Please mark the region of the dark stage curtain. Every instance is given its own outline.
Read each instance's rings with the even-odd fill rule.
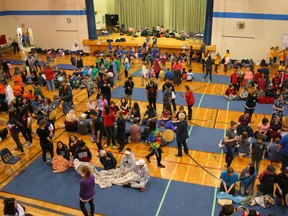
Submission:
[[[95,14],[94,7],[94,1],[92,0],[85,0],[86,4],[86,11],[87,19],[88,29],[89,39],[91,40],[98,39],[96,28]]]
[[[206,11],[205,27],[204,32],[204,43],[207,45],[211,45],[212,31],[213,16],[213,12],[214,0],[207,0]]]

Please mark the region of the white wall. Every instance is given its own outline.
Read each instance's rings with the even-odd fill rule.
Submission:
[[[82,40],[88,38],[88,31],[86,15],[72,15],[50,16],[43,15],[41,16],[10,16],[0,17],[1,27],[0,33],[3,32],[6,34],[6,38],[15,38],[17,28],[21,27],[23,23],[27,28],[32,28],[36,47],[47,48],[59,48],[70,49],[74,40],[79,41],[82,47]],[[57,4],[54,0],[26,0],[24,5],[22,0],[1,0],[6,2],[6,11],[17,10],[85,10],[85,0],[57,0]],[[66,22],[67,17],[71,19],[71,23]],[[1,22],[3,18],[5,22]]]
[[[97,11],[96,17],[95,15],[96,21],[96,25],[97,29],[101,29],[106,26],[105,15],[106,14],[115,14],[116,12],[115,5],[115,1],[117,0],[94,0],[94,9],[96,13]]]
[[[268,20],[246,19],[218,18],[213,18],[213,23],[212,44],[216,44],[217,52],[223,55],[226,49],[230,50],[233,59],[253,58],[255,60],[260,60],[263,58],[268,60],[269,56],[269,50],[271,46],[281,46],[283,34],[288,34],[288,21]],[[248,13],[271,14],[287,14],[288,2],[287,0],[279,0],[275,1],[269,0],[215,0],[214,5],[214,12],[227,12]],[[237,28],[236,22],[245,22],[245,27],[242,29]],[[229,36],[231,37],[224,37]],[[235,38],[240,37],[242,38]]]

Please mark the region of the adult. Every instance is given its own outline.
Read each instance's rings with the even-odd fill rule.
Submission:
[[[236,207],[238,208],[233,208],[235,207],[231,204],[227,205],[229,204],[225,204],[224,206],[223,204],[221,211],[220,210],[219,216],[231,216],[235,213],[241,210],[243,210],[243,207],[241,206]]]
[[[100,161],[104,168],[104,170],[116,169],[114,168],[116,168],[117,162],[114,156],[111,152],[107,152],[104,150],[100,150],[99,153]]]
[[[282,137],[280,133],[281,133],[282,124],[281,121],[280,117],[278,115],[274,115],[270,123],[269,134],[268,139],[277,138],[277,137],[281,139]]]
[[[125,140],[125,135],[126,123],[126,119],[125,119],[123,111],[121,111],[121,110],[117,112],[117,123],[116,121],[117,127],[117,140],[120,146],[117,150],[118,150],[119,153],[123,151],[124,150]]]
[[[253,90],[250,94],[249,92],[246,102],[245,107],[245,112],[248,112],[250,117],[252,118],[252,116],[254,112],[256,105],[257,100],[258,102],[258,92],[257,90]]]
[[[11,45],[13,47],[14,55],[15,55],[17,51],[18,54],[20,50],[18,42],[14,39]]]
[[[26,208],[22,205],[18,203],[15,199],[16,198],[5,198],[3,202],[4,207],[3,210],[3,215],[6,216],[18,216],[31,215],[26,212]]]
[[[256,137],[256,141],[253,142],[251,146],[251,152],[250,150],[252,160],[251,164],[254,165],[255,165],[256,162],[256,172],[258,175],[261,160],[265,158],[265,154],[267,150],[267,149],[266,145],[264,141],[266,138],[264,137],[266,136],[259,133]]]
[[[253,129],[251,127],[251,117],[250,117],[248,112],[245,112],[244,114],[239,117],[238,122],[239,123],[237,127],[237,134],[240,135],[244,132],[247,132],[249,137],[252,137],[253,135]]]
[[[133,125],[131,125],[129,129],[130,137],[130,141],[133,142],[139,142],[141,138],[141,129],[138,125],[138,123],[137,119],[134,119],[133,121]]]
[[[107,137],[107,142],[104,147],[106,147],[110,146],[110,140],[112,139],[113,150],[114,149],[116,148],[115,135],[115,128],[114,124],[116,120],[115,114],[112,112],[109,106],[110,105],[105,105],[104,108],[104,112],[102,114],[103,119],[103,123]]]
[[[86,114],[84,113],[83,112],[80,116],[79,120],[78,118],[77,127],[77,132],[82,135],[85,135],[89,133],[90,131],[90,123],[86,118]]]
[[[125,97],[128,104],[128,108],[131,108],[132,99],[132,95],[134,86],[134,84],[132,76],[129,76],[127,81],[125,81],[124,86],[125,92],[124,90],[125,94]]]
[[[158,87],[157,83],[154,82],[154,79],[150,79],[148,83],[146,85],[146,97],[149,103],[149,106],[153,107],[156,111],[156,101],[158,97]]]
[[[73,157],[76,150],[79,146],[82,141],[80,138],[78,140],[77,137],[75,135],[71,135],[69,138],[69,150],[72,154]]]
[[[95,141],[98,148],[98,150],[99,150],[103,149],[102,144],[103,129],[103,125],[101,120],[102,119],[97,116],[97,112],[95,110],[91,110],[90,112],[90,116],[92,120],[91,124],[92,136]]]
[[[190,46],[189,55],[189,64],[188,64],[190,68],[192,67],[193,55],[195,54],[193,50],[193,48],[194,47]]]
[[[8,108],[9,109],[13,109],[13,108],[15,97],[13,93],[12,87],[11,87],[7,81],[8,80],[4,80],[3,83],[3,84],[5,88],[5,97],[7,102]]]
[[[83,177],[80,181],[80,193],[79,191],[80,203],[79,201],[80,208],[84,216],[93,215],[94,215],[94,204],[93,199],[95,195],[95,192],[94,188],[95,182],[94,176],[91,172],[88,166],[83,166],[81,170]],[[90,208],[90,215],[88,212],[85,206],[85,205],[88,201]]]
[[[61,99],[62,103],[62,109],[64,114],[66,114],[72,109],[73,101],[73,96],[71,87],[68,84],[66,79],[64,79],[63,81],[62,79],[61,85],[59,89],[59,95]]]
[[[54,90],[55,92],[54,76],[54,72],[51,67],[50,65],[47,65],[45,69],[44,68],[44,72],[45,76],[48,89],[48,90],[53,92]]]
[[[111,97],[111,88],[113,88],[113,82],[108,77],[106,73],[104,75],[103,73],[103,78],[101,78],[97,84],[97,85],[100,90],[99,94],[100,93],[104,95],[109,105]]]
[[[111,42],[109,42],[108,47],[109,55],[111,59],[113,56],[113,47]]]
[[[278,138],[271,139],[271,140],[267,148],[268,150],[268,157],[270,161],[271,165],[272,163],[273,162],[280,162],[281,160],[281,154],[278,150],[280,139],[280,138],[276,137]]]
[[[288,167],[288,135],[285,135],[280,141],[278,149],[278,151],[282,152],[281,153],[281,165],[282,163],[281,171],[283,172],[286,167]]]
[[[184,113],[179,113],[178,117],[180,122],[178,125],[176,132],[176,138],[178,150],[178,154],[174,155],[180,157],[182,156],[182,146],[184,149],[185,154],[189,154],[188,149],[188,147],[186,141],[188,137],[188,124],[186,120],[185,119],[186,117]]]
[[[203,76],[202,81],[206,81],[205,80],[209,73],[210,78],[210,82],[212,82],[212,68],[213,62],[210,54],[205,62],[206,68],[206,73],[204,77]]]
[[[65,129],[70,132],[77,132],[77,130],[78,118],[75,110],[71,110],[66,114],[64,124],[65,125]]]
[[[162,89],[162,91],[164,94],[166,87],[170,88],[172,92],[171,101],[173,107],[173,111],[176,112],[176,110],[177,110],[175,101],[176,97],[174,85],[173,86],[172,80],[169,80],[169,79],[163,84]]]
[[[67,145],[65,145],[62,141],[58,141],[57,144],[57,146],[56,151],[57,155],[62,155],[63,157],[64,158],[69,161],[70,159],[70,153],[68,148]]]
[[[54,157],[53,147],[53,143],[51,138],[50,136],[50,132],[47,127],[47,124],[45,119],[41,119],[39,123],[39,127],[37,128],[36,132],[40,139],[40,144],[42,151],[42,158],[45,164],[47,162],[46,155],[47,151],[50,153],[51,159]]]
[[[237,132],[236,130],[237,126],[236,122],[232,121],[230,123],[230,128],[229,128],[226,130],[226,134],[224,140],[227,151],[225,159],[226,165],[226,167],[230,167],[231,164],[234,158],[234,149],[238,139]]]
[[[160,78],[159,77],[159,75],[161,68],[161,63],[159,57],[157,56],[153,63],[153,69],[156,79]]]
[[[157,164],[157,166],[161,168],[165,168],[165,167],[161,162],[162,154],[162,150],[160,146],[161,142],[161,136],[159,132],[159,131],[156,126],[157,124],[156,122],[150,121],[149,133],[150,133],[148,140],[151,146],[151,152],[145,157],[148,162],[150,163],[150,157],[156,154]]]
[[[170,87],[171,86],[173,85],[171,83],[167,83],[165,86],[165,88],[163,92],[163,110],[167,108],[168,106],[168,109],[171,113],[171,109],[172,95],[172,91]],[[171,85],[168,85],[169,84]]]
[[[287,199],[285,199],[288,193],[288,167],[286,167],[282,173],[278,174],[275,180],[276,184],[276,192],[275,190],[276,200],[278,205],[282,205],[282,201],[283,199],[285,203],[283,203],[287,205],[285,206],[288,206]]]
[[[249,196],[253,194],[253,188],[255,180],[255,169],[254,165],[250,164],[248,164],[246,168],[242,170],[239,180],[240,180],[240,195],[243,196]]]
[[[275,180],[277,176],[276,172],[276,168],[274,166],[270,165],[268,165],[266,169],[262,172],[260,174],[258,178],[260,185],[258,186],[258,190],[257,195],[259,196],[264,195],[268,195],[272,197],[273,197]]]
[[[82,55],[79,55],[76,61],[76,65],[78,69],[82,69],[84,65],[83,64],[83,60],[81,56]]]
[[[173,78],[173,82],[175,86],[176,84],[178,87],[181,83],[181,79],[182,81],[181,77],[182,63],[181,64],[180,59],[176,59],[178,60],[173,64],[172,68],[174,72]]]
[[[135,162],[135,172],[138,174],[137,179],[133,180],[134,181],[130,181],[122,186],[126,187],[130,187],[133,188],[138,189],[142,192],[145,191],[146,187],[147,184],[150,179],[150,176],[148,168],[144,160],[142,159],[141,159]]]
[[[235,171],[234,173],[234,169],[230,167],[228,167],[226,171],[225,169],[221,174],[220,179],[222,180],[220,186],[220,191],[222,191],[228,194],[235,195],[235,189],[236,183],[238,180],[238,175]]]
[[[187,104],[188,114],[188,119],[189,121],[192,120],[192,106],[194,105],[195,101],[194,95],[192,91],[188,85],[185,85],[185,92],[186,90],[185,94],[182,94],[182,97],[185,98]]]
[[[229,50],[226,50],[226,52],[224,58],[224,72],[228,72],[226,71],[229,69],[228,65],[229,66],[231,58],[231,55]]]

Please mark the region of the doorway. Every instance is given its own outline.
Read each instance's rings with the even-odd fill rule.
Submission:
[[[27,51],[31,51],[32,47],[33,49],[35,45],[34,40],[32,28],[22,27],[21,28],[17,28],[16,33],[17,31],[17,38],[19,46],[22,50]]]

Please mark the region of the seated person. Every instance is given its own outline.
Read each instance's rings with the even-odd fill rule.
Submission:
[[[237,127],[237,135],[241,135],[243,132],[247,132],[248,136],[251,137],[253,136],[253,129],[251,127],[251,118],[249,114],[249,112],[245,112],[244,114],[239,117],[238,121],[239,125]]]
[[[75,135],[71,135],[69,138],[69,150],[72,154],[72,156],[73,156],[76,150],[79,146],[79,145],[82,141],[82,139],[80,138],[78,139]]]
[[[11,216],[13,215],[18,216],[31,215],[26,212],[26,208],[22,205],[18,203],[15,199],[16,198],[5,198],[3,202],[4,206],[3,211],[3,215],[6,216]]]
[[[288,135],[288,117],[283,117],[282,124],[281,133],[280,133],[282,137],[286,135],[287,133]]]
[[[148,104],[147,109],[144,114],[142,122],[143,125],[147,124],[147,122],[152,121],[157,121],[157,113],[155,109],[153,109],[153,107],[149,105]],[[144,117],[148,116],[147,117],[147,118]]]
[[[103,149],[99,151],[99,155],[101,164],[104,166],[104,170],[106,170],[115,169],[116,167],[117,162],[115,158],[112,153],[104,151],[106,150],[103,150]]]
[[[258,187],[257,197],[258,196],[264,195],[268,195],[272,197],[273,197],[274,187],[274,183],[277,175],[275,166],[269,165],[268,165],[266,169],[259,175],[258,179],[260,183],[260,184]]]
[[[280,133],[282,128],[282,125],[280,117],[277,115],[275,115],[272,119],[270,123],[269,133],[269,137],[270,139],[275,138],[277,137],[281,139],[282,137]]]
[[[128,120],[128,121],[133,122],[133,121],[135,118],[138,122],[139,123],[141,119],[140,108],[138,102],[134,102],[133,106],[131,110],[128,114],[127,116]]]
[[[90,116],[90,111],[92,110],[96,110],[97,106],[95,102],[96,101],[93,101],[92,97],[90,97],[88,98],[87,107],[87,111],[83,113],[87,114],[86,115],[87,120],[88,118],[92,118]]]
[[[53,157],[52,162],[51,160],[52,164],[53,172],[62,172],[66,171],[69,167],[74,167],[74,166],[73,162],[71,162],[65,158],[64,157],[60,151],[57,151],[57,155]]]
[[[255,171],[255,167],[251,164],[249,164],[246,168],[242,170],[239,180],[240,180],[240,194],[241,196],[245,196],[249,195],[249,196],[253,194],[253,188],[255,180],[256,175]]]
[[[282,199],[284,198],[286,206],[288,206],[287,199],[285,200],[286,195],[287,197],[288,191],[288,167],[286,167],[283,172],[283,173],[278,174],[275,180],[276,184],[276,192],[275,190],[276,200],[278,205],[282,205]]]
[[[259,123],[258,126],[258,131],[256,131],[254,136],[257,137],[258,132],[259,133],[263,135],[268,136],[269,132],[270,124],[269,125],[269,120],[267,118],[263,118],[262,120],[263,121]]]
[[[132,142],[139,142],[141,138],[141,129],[138,125],[138,123],[137,119],[135,119],[133,120],[133,124],[134,125],[130,126],[129,130],[130,140]]]
[[[192,72],[192,69],[189,69],[189,71],[187,73],[186,81],[194,81],[194,76]]]
[[[246,87],[244,87],[240,92],[238,99],[239,100],[247,100],[248,95],[248,91]]]
[[[129,172],[134,171],[135,167],[135,163],[136,161],[134,153],[133,154],[130,148],[127,148],[124,153],[124,154],[121,159],[120,165],[120,169],[122,173],[122,175],[126,175]]]
[[[186,81],[187,77],[187,75],[186,68],[182,68],[181,77],[182,81]]]
[[[110,101],[110,108],[111,112],[114,112],[115,116],[119,110],[119,107],[114,103],[116,102]]]
[[[235,89],[234,90],[234,85],[232,84],[231,83],[227,89],[226,88],[225,95],[225,99],[230,101],[231,100],[235,100],[237,97],[236,93],[237,95],[237,93]]]
[[[162,112],[162,116],[161,117],[162,121],[166,121],[164,122],[171,120],[171,110],[170,112],[169,107],[165,107],[163,111]]]
[[[230,167],[228,167],[227,170],[223,171],[221,174],[220,178],[222,181],[220,185],[220,191],[222,191],[228,194],[235,195],[235,187],[236,183],[238,180],[238,175],[235,171],[234,173],[234,169]]]
[[[250,146],[250,142],[248,137],[248,133],[247,132],[243,132],[239,137],[237,141],[238,148],[237,149],[237,150],[239,154],[239,156],[243,156],[248,154],[249,152]]]
[[[86,114],[84,113],[83,112],[78,120],[77,127],[77,132],[82,135],[85,135],[89,133],[90,131],[90,124],[87,120],[86,118]]]
[[[141,131],[141,139],[145,141],[146,142],[148,142],[148,140],[150,132],[149,130],[150,122],[147,122],[146,126],[143,131],[142,133]]]
[[[124,115],[127,115],[129,111],[128,106],[128,104],[125,98],[123,96],[120,101],[120,110],[122,110]]]
[[[70,159],[70,153],[68,148],[62,141],[58,141],[57,144],[57,146],[56,151],[57,155],[62,155],[63,157],[64,158],[69,161]]]
[[[81,141],[78,148],[76,150],[74,154],[74,159],[77,159],[82,162],[90,162],[92,159],[92,155],[88,147],[87,147],[85,142],[83,141]]]
[[[165,126],[165,122],[164,121],[160,121],[159,127],[159,131],[161,134],[161,138],[163,133],[166,129]],[[167,144],[167,143],[162,137],[161,140],[160,146],[166,146]]]
[[[77,130],[77,126],[78,118],[76,114],[76,111],[74,110],[70,110],[66,115],[64,123],[65,125],[65,129],[70,132],[76,132]]]
[[[150,176],[148,168],[144,160],[142,159],[139,160],[135,162],[136,166],[135,167],[135,171],[138,175],[138,179],[134,181],[130,181],[127,183],[122,186],[124,187],[129,187],[138,189],[142,192],[145,191],[147,183],[149,182]]]
[[[268,146],[268,157],[270,160],[271,165],[272,163],[273,162],[280,162],[281,160],[281,152],[278,151],[280,139],[281,138],[278,137],[271,139],[271,141],[269,145]]]

